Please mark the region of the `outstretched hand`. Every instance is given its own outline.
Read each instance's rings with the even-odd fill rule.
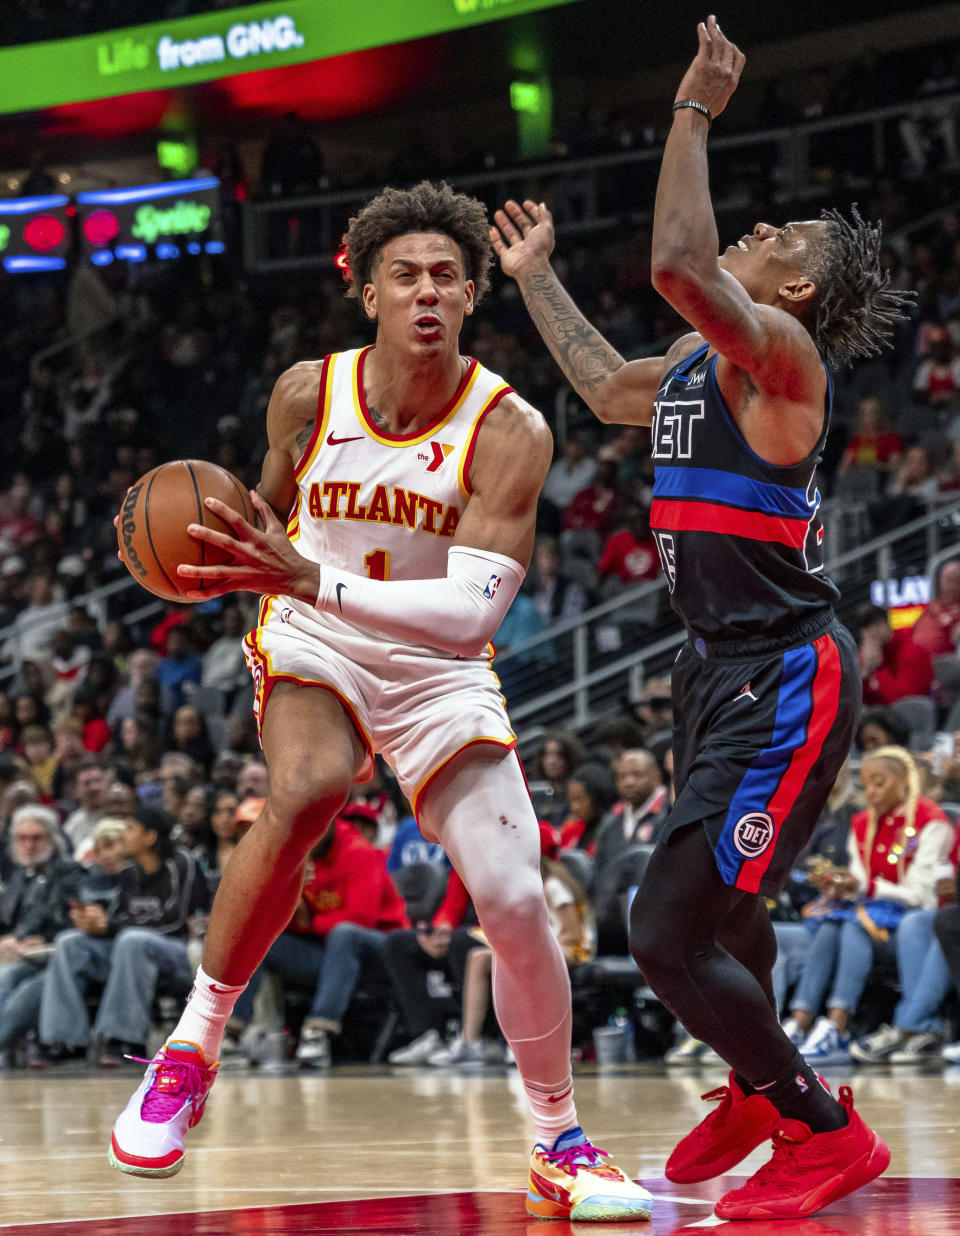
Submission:
[[[522,206],[512,199],[506,202],[504,208],[496,211],[494,217],[495,226],[490,228],[490,238],[504,273],[510,277],[518,278],[525,269],[548,260],[554,248],[555,236],[552,216],[545,204],[526,199]]]
[[[230,554],[231,560],[219,566],[182,564],[177,567],[178,577],[197,586],[183,593],[186,600],[201,601],[235,591],[249,591],[260,594],[277,593],[294,596],[312,603],[319,589],[319,566],[303,557],[295,550],[271,507],[254,490],[250,492],[253,504],[263,524],[262,529],[246,521],[240,513],[217,499],[210,497],[204,498],[204,505],[232,529],[232,535],[198,524],[189,524],[187,530],[192,538]]]
[[[699,48],[677,91],[676,100],[693,100],[704,104],[714,118],[721,114],[738,85],[746,56],[722,33],[715,16],[710,15],[705,23],[699,23],[697,28]]]

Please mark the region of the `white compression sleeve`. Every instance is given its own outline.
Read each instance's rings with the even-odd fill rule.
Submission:
[[[321,581],[315,607],[387,636],[426,645],[462,656],[477,656],[493,636],[520,588],[525,572],[517,561],[502,555],[465,546],[453,546],[448,551],[448,574],[442,578],[411,580],[374,580],[325,565],[321,566]]]

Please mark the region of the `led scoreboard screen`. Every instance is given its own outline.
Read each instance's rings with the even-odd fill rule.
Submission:
[[[40,196],[0,200],[0,259],[5,270],[12,273],[63,269],[66,265],[66,256],[70,246],[70,200],[67,195],[53,194]]]
[[[224,252],[219,223],[219,180],[214,176],[128,188],[82,192],[75,196],[81,257],[98,266],[106,266],[117,260],[141,262],[151,257],[166,260],[203,253],[218,254]]]

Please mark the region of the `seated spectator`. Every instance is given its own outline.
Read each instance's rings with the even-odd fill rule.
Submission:
[[[7,1051],[29,1032],[38,1030],[44,973],[55,936],[71,924],[79,929],[88,920],[91,912],[101,911],[111,904],[117,887],[117,875],[126,862],[122,841],[124,829],[122,820],[103,818],[95,826],[93,842],[93,864],[84,870],[56,855],[46,864],[47,884],[34,899],[34,912],[46,913],[45,945],[27,948],[22,962],[10,966],[0,965],[0,1053]],[[47,809],[26,807],[26,811],[42,811],[48,819],[51,814]]]
[[[838,468],[839,476],[850,470],[870,469],[882,473],[889,473],[899,462],[903,449],[903,442],[899,435],[889,427],[887,414],[879,399],[871,396],[861,400],[858,406],[854,433],[848,441]]]
[[[130,654],[126,682],[116,691],[109,705],[106,718],[112,730],[116,729],[123,717],[135,715],[138,710],[137,690],[144,681],[155,681],[159,659],[154,651],[148,648],[137,648]]]
[[[595,473],[591,483],[576,494],[564,512],[562,527],[564,532],[586,530],[594,532],[602,538],[609,534],[622,520],[626,504],[625,495],[617,480],[617,468],[619,461],[615,448],[602,447],[598,453]]]
[[[236,792],[238,799],[241,803],[247,798],[265,798],[268,790],[268,769],[262,759],[255,759],[242,767],[236,779]]]
[[[566,731],[559,730],[548,733],[544,736],[530,769],[532,781],[532,799],[538,819],[545,820],[558,829],[569,814],[569,804],[566,792],[567,782],[574,769],[584,762],[585,752],[576,736]]]
[[[53,781],[52,796],[56,801],[66,799],[81,761],[86,754],[82,740],[82,725],[72,718],[67,718],[54,724],[52,729],[56,762],[56,770]]]
[[[660,575],[660,563],[655,542],[650,531],[649,510],[635,503],[628,508],[626,528],[611,534],[604,544],[597,570],[600,580],[610,585],[618,581],[621,586],[629,586],[658,579]]]
[[[212,897],[218,886],[225,866],[233,854],[242,834],[236,817],[239,805],[236,795],[232,790],[214,790],[212,808],[210,814],[210,832],[213,840],[207,845],[201,844],[195,854],[204,872]],[[246,806],[258,800],[247,799]]]
[[[179,812],[175,818],[174,841],[200,859],[199,849],[209,849],[213,839],[211,828],[212,797],[206,783],[192,784],[181,800]]]
[[[194,651],[192,634],[184,623],[179,623],[169,628],[166,635],[166,653],[157,665],[156,679],[160,686],[169,690],[173,707],[178,707],[185,702],[184,687],[186,683],[200,684],[202,679],[202,660]]]
[[[889,708],[870,708],[862,713],[860,723],[856,733],[855,744],[858,751],[864,754],[882,746],[906,746],[909,740],[910,728],[906,721]]]
[[[328,1067],[332,1057],[331,1037],[339,1036],[344,1016],[365,968],[381,971],[388,932],[408,926],[403,903],[387,873],[384,855],[372,847],[347,821],[338,818],[312,852],[306,866],[300,903],[287,929],[277,938],[236,1004],[229,1026],[235,1041],[252,1017],[254,999],[264,972],[278,973],[284,982],[312,986],[313,995],[297,1049],[297,1061],[308,1067]]]
[[[186,754],[202,771],[205,777],[208,773],[215,754],[208,732],[206,719],[201,711],[193,704],[181,704],[174,713],[171,728],[171,742],[168,749]]]
[[[540,869],[550,927],[560,946],[567,964],[571,969],[591,959],[596,951],[596,936],[591,905],[579,883],[556,858],[559,849],[557,833],[550,825],[541,823],[541,856]],[[492,951],[484,941],[481,946],[470,951],[466,959],[462,988],[462,1011],[461,1034],[450,1046],[430,1055],[425,1063],[435,1067],[447,1067],[453,1065],[481,1065],[505,1056],[500,1040],[490,1045],[484,1041],[484,1027],[489,1015],[492,995]]]
[[[871,522],[876,533],[896,530],[904,524],[925,514],[938,496],[940,482],[929,451],[924,445],[914,444],[907,448],[901,460],[891,474],[884,497],[870,505]]]
[[[856,617],[859,630],[860,659],[864,690],[863,698],[866,705],[887,705],[907,696],[926,696],[930,694],[934,678],[931,654],[927,648],[915,642],[910,628],[893,629],[884,610],[868,604],[859,608]]]
[[[649,751],[641,748],[625,751],[617,760],[615,769],[618,800],[604,816],[597,831],[594,857],[599,880],[608,865],[629,845],[657,840],[668,810],[667,793],[657,761]]]
[[[669,678],[654,678],[644,681],[641,699],[634,707],[635,714],[644,731],[644,745],[649,748],[661,736],[672,735],[673,718],[671,682]]]
[[[414,814],[409,814],[400,821],[395,832],[386,862],[387,870],[391,875],[402,867],[417,863],[429,862],[449,867],[449,861],[443,848],[439,843],[429,841],[422,835]]]
[[[574,432],[567,437],[561,457],[552,464],[543,487],[541,498],[542,503],[549,508],[549,517],[544,521],[551,532],[559,531],[563,513],[579,492],[587,487],[593,478],[596,464],[589,452],[590,437],[582,432]],[[545,512],[541,510],[541,517],[543,521]]]
[[[202,687],[216,689],[228,696],[250,680],[242,648],[242,639],[247,626],[243,610],[237,604],[224,607],[222,618],[222,634],[207,648],[202,657]]]
[[[583,585],[567,576],[562,569],[559,542],[553,537],[539,536],[536,541],[531,569],[525,580],[524,589],[531,597],[545,627],[577,617],[588,607],[588,595]]]
[[[82,740],[85,750],[96,753],[102,752],[112,739],[111,731],[105,717],[108,700],[108,693],[98,691],[90,681],[86,681],[76,688],[73,699],[72,717],[80,722],[82,729]]]
[[[883,1024],[874,1032],[852,1043],[850,1049],[853,1060],[862,1064],[913,1064],[939,1056],[944,1046],[945,1022],[941,1015],[941,1007],[953,984],[953,978],[935,931],[935,923],[940,909],[912,910],[904,916],[896,932],[897,970],[901,995],[893,1014],[892,1024]],[[940,907],[956,906],[956,862],[952,867],[947,863],[934,886]]]
[[[925,359],[921,360],[914,373],[912,384],[914,396],[917,400],[935,409],[948,409],[956,406],[956,398],[960,390],[960,359],[956,353],[948,331],[942,327],[934,327],[927,331],[928,354]]]
[[[894,961],[896,931],[907,909],[936,907],[936,884],[955,844],[955,827],[935,803],[919,796],[917,769],[907,750],[889,746],[872,751],[861,763],[861,780],[868,809],[852,816],[846,868],[824,868],[812,881],[821,889],[821,897],[807,905],[804,912],[815,933],[791,1002],[791,1014],[783,1028],[814,1066],[850,1062],[849,1024],[876,960]],[[816,1017],[826,996],[826,1016]]]
[[[29,768],[30,774],[47,800],[53,798],[53,791],[58,769],[56,756],[54,752],[52,735],[47,727],[42,725],[31,725],[24,728],[21,737],[24,758]]]
[[[152,1008],[160,983],[185,997],[192,986],[194,970],[188,959],[187,946],[191,918],[209,911],[210,901],[207,885],[194,858],[171,844],[173,821],[167,813],[140,807],[124,821],[124,852],[129,864],[119,873],[117,898],[107,911],[95,906],[82,923],[58,936],[44,980],[39,1023],[41,1043],[53,1057],[86,1054],[92,1032],[85,997],[92,983],[105,983],[92,1033],[107,1042],[100,1063],[109,1068],[119,1063],[124,1053],[143,1057],[152,1020]]]
[[[28,605],[18,612],[12,624],[8,638],[0,650],[0,656],[20,662],[47,656],[53,633],[67,622],[68,606],[57,592],[53,571],[39,570],[33,573],[30,584]]]
[[[936,577],[933,599],[928,603],[912,628],[912,635],[915,643],[928,649],[932,656],[944,655],[954,653],[960,637],[960,560],[949,560],[942,565]]]
[[[567,797],[569,804],[569,814],[560,829],[561,849],[576,848],[584,850],[590,857],[594,857],[600,821],[613,804],[616,794],[612,776],[603,766],[587,763],[574,770],[567,782]]]
[[[63,830],[75,852],[82,850],[91,843],[95,825],[105,812],[103,799],[111,779],[100,758],[93,754],[88,754],[78,762],[71,795],[77,804],[64,821]]]
[[[443,1033],[448,1023],[459,1015],[460,1007],[454,992],[461,990],[468,957],[472,950],[483,946],[482,934],[476,931],[476,918],[466,889],[455,869],[450,872],[445,895],[433,916],[419,914],[411,903],[412,930],[397,930],[388,935],[384,963],[402,1013],[402,1020],[410,1042],[391,1052],[387,1060],[394,1065],[425,1065],[435,1053],[445,1048]]]
[[[159,761],[161,743],[148,717],[144,714],[122,716],[111,744],[111,755],[115,758],[120,758],[135,776],[156,768]]]

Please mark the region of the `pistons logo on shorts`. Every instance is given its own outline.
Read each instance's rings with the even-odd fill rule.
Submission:
[[[741,817],[734,826],[733,838],[736,849],[747,859],[755,859],[767,849],[774,837],[774,824],[771,816],[764,812],[751,812]]]

